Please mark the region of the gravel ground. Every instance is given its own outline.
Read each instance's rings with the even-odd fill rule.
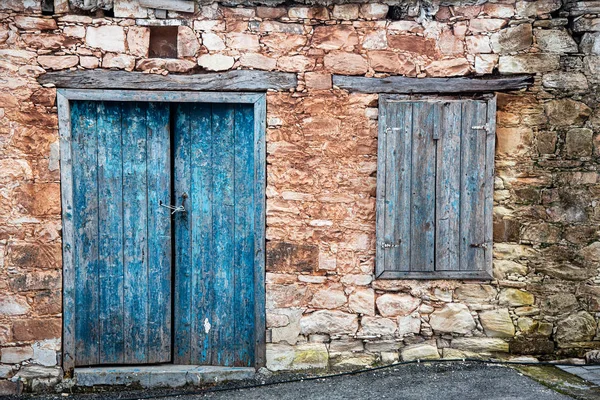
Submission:
[[[524,376],[514,369],[502,366],[474,363],[423,363],[396,366],[379,370],[348,375],[286,383],[274,383],[283,379],[299,379],[301,375],[276,375],[265,380],[269,385],[260,387],[235,389],[239,385],[256,385],[264,382],[254,381],[230,384],[225,391],[199,393],[199,389],[181,390],[146,390],[134,391],[130,390],[62,395],[24,396],[20,398],[43,400],[67,399],[86,400],[115,400],[153,398],[186,400],[199,399],[287,400],[308,399],[339,400],[344,399],[387,399],[450,400],[454,399],[469,400],[510,400],[571,399],[569,397],[558,393]]]

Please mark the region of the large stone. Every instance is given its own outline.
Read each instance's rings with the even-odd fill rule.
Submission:
[[[498,64],[499,56],[495,54],[479,54],[475,56],[475,63],[474,67],[476,74],[481,75],[492,74],[494,70]]]
[[[516,15],[521,18],[528,17],[533,17],[541,15],[549,14],[560,9],[562,6],[562,1],[560,0],[529,1],[525,0],[520,0],[516,2]]]
[[[301,333],[304,334],[322,333],[327,334],[354,334],[358,328],[358,317],[359,316],[338,311],[320,310],[302,317],[300,321]]]
[[[358,44],[358,36],[353,26],[351,25],[330,25],[328,26],[319,26],[315,28],[311,43],[313,47],[325,50],[336,50],[344,48],[350,49]]]
[[[195,57],[200,49],[200,45],[195,33],[190,27],[186,26],[179,26],[177,34],[177,57]]]
[[[266,348],[266,366],[269,370],[274,371],[280,371],[289,370],[294,359],[294,347],[289,345],[283,344],[267,343]]]
[[[583,342],[592,340],[596,333],[596,322],[593,316],[583,310],[577,313],[567,316],[565,319],[558,321],[556,333],[555,337],[558,342]]]
[[[266,270],[270,272],[311,272],[317,269],[319,253],[319,248],[315,245],[308,245],[298,244],[279,241],[269,241],[267,244],[267,253]],[[248,57],[248,53],[241,57]]]
[[[492,51],[490,44],[490,37],[483,35],[478,35],[474,36],[469,36],[465,38],[466,47],[469,54],[491,53]]]
[[[388,35],[387,41],[390,49],[394,49],[403,52],[411,53],[432,58],[437,58],[438,54],[437,45],[436,41],[430,38],[426,38],[422,36],[406,35]]]
[[[256,51],[260,50],[259,37],[258,35],[236,32],[227,34],[227,43],[228,47],[238,50],[249,51]]]
[[[323,343],[306,343],[295,346],[293,359],[289,369],[292,370],[302,370],[325,369],[327,368],[329,360],[329,356],[326,345]]]
[[[600,18],[588,18],[582,17],[584,18],[578,18],[574,19],[572,27],[574,32],[600,32]]]
[[[385,294],[378,297],[376,301],[377,309],[382,316],[387,317],[405,316],[410,314],[417,309],[420,304],[420,299],[414,297],[408,294]]]
[[[27,314],[30,309],[30,307],[24,297],[11,294],[4,294],[0,296],[0,316],[9,316],[22,315]]]
[[[600,55],[600,32],[593,33],[585,33],[582,38],[580,44],[580,52],[585,54]]]
[[[333,6],[333,11],[332,15],[334,19],[347,20],[353,20],[358,19],[359,13],[359,4],[337,4]]]
[[[362,48],[365,49],[375,50],[379,49],[383,49],[387,48],[387,37],[385,31],[381,30],[382,31],[378,31],[372,32],[364,36],[362,42]]]
[[[129,28],[127,34],[127,42],[130,54],[134,56],[143,58],[148,56],[149,45],[150,37],[150,32],[149,28],[145,27],[137,27],[133,26]]]
[[[220,54],[204,54],[198,58],[198,65],[203,68],[210,71],[222,71],[227,70],[233,67],[234,61],[233,57]]]
[[[358,332],[358,336],[378,336],[376,337],[385,336],[393,336],[397,330],[397,326],[396,322],[391,319],[379,317],[374,317],[364,316],[361,320],[361,327]]]
[[[57,353],[61,348],[60,339],[51,339],[37,342],[32,345],[33,351],[33,362],[45,366],[53,366],[57,365]]]
[[[546,72],[557,70],[560,68],[560,55],[538,53],[540,54],[526,54],[510,56],[500,56],[498,69],[501,74],[526,74]]]
[[[597,241],[581,249],[577,254],[587,262],[591,264],[600,265],[600,242]]]
[[[324,58],[324,62],[325,68],[334,73],[346,75],[364,75],[368,70],[368,64],[364,57],[358,54],[352,53],[347,53],[339,51],[335,51],[327,54]]]
[[[51,18],[32,17],[28,16],[18,15],[14,17],[15,25],[19,28],[25,30],[53,30],[57,29],[57,24],[55,20]]]
[[[543,86],[552,89],[558,89],[568,91],[584,91],[588,89],[588,82],[586,76],[580,72],[570,72],[556,71],[543,75]]]
[[[544,104],[545,112],[549,119],[549,124],[561,127],[577,126],[581,126],[587,119],[591,115],[592,111],[586,104],[567,98],[562,99],[552,100]]]
[[[586,128],[573,128],[567,132],[566,137],[565,150],[568,157],[588,157],[592,155],[593,143],[593,130]]]
[[[276,59],[268,57],[258,53],[245,53],[241,55],[239,60],[241,65],[247,67],[255,69],[264,70],[274,70],[276,67]]]
[[[353,370],[362,369],[370,367],[375,364],[377,360],[377,356],[375,354],[361,353],[341,353],[337,355],[331,359],[331,365],[332,369],[337,370]]]
[[[224,40],[218,34],[211,32],[207,32],[202,34],[202,43],[207,50],[211,51],[215,51],[224,50],[226,47]]]
[[[125,52],[125,34],[122,27],[113,25],[111,26],[105,26],[93,27],[91,26],[87,28],[85,40],[88,46],[101,49],[105,51],[112,52],[121,53]]]
[[[323,289],[316,292],[311,299],[310,306],[315,308],[328,309],[335,309],[340,307],[346,303],[347,299],[345,295],[343,290],[339,289],[330,289]]]
[[[386,17],[389,9],[389,5],[378,3],[369,3],[360,5],[360,13],[362,17],[368,20],[377,19],[382,19]]]
[[[491,48],[495,53],[504,54],[526,50],[533,44],[533,33],[531,24],[523,24],[505,29],[493,34],[491,38]]]
[[[300,333],[300,320],[303,314],[302,309],[296,308],[290,308],[288,309],[278,309],[273,311],[273,314],[267,314],[273,316],[282,317],[286,320],[276,326],[271,326],[271,339],[273,343],[286,342],[291,345],[293,345],[297,343]]]
[[[165,59],[165,69],[170,72],[179,73],[185,73],[190,71],[194,69],[198,65],[194,61],[186,59]]]
[[[311,71],[314,67],[316,62],[315,59],[302,55],[295,55],[293,56],[286,56],[280,57],[277,61],[277,68],[283,71],[288,72],[296,72],[298,73],[307,71]]]
[[[527,266],[521,264],[514,261],[508,260],[494,260],[493,265],[493,272],[494,276],[498,279],[506,279],[510,275],[519,275],[524,276],[527,274],[528,270]]]
[[[48,319],[40,319],[30,318],[28,319],[24,319],[18,320],[13,323],[13,338],[18,341],[31,341],[57,338],[61,336],[61,320],[56,318]]]
[[[471,332],[476,326],[475,322],[467,306],[463,304],[455,303],[448,303],[440,310],[434,311],[430,316],[429,322],[432,328],[435,332],[446,333],[452,333],[465,334]]]
[[[70,68],[76,66],[79,62],[79,56],[70,55],[68,56],[38,56],[38,63],[46,69],[57,70],[65,69]]]
[[[554,353],[555,347],[554,342],[545,338],[528,338],[520,337],[514,339],[510,341],[510,352],[514,354],[525,355],[541,355],[550,354]]]
[[[409,362],[407,361],[422,360],[430,360],[439,359],[440,357],[439,353],[436,347],[432,345],[423,343],[405,347],[401,351],[401,355],[402,361]]]
[[[455,349],[469,351],[479,353],[509,352],[509,344],[504,340],[497,338],[486,338],[464,337],[452,339],[451,347]]]
[[[102,60],[102,68],[110,68],[123,69],[128,71],[132,71],[135,67],[135,57],[130,55],[122,54],[110,53],[106,53]]]
[[[37,54],[33,51],[22,50],[12,49],[0,49],[0,60],[1,60],[19,65],[29,64],[36,58]]]
[[[31,346],[25,346],[21,347],[2,347],[1,352],[0,362],[7,364],[18,364],[24,361],[31,359],[33,356],[33,350]]]
[[[586,56],[584,59],[584,65],[586,74],[589,80],[596,82],[600,81],[600,56]]]
[[[483,33],[494,32],[499,30],[507,24],[507,22],[505,19],[487,18],[477,18],[475,19],[471,19],[469,23],[469,28],[471,32],[476,33]]]
[[[415,312],[415,313],[409,315],[397,317],[398,329],[398,336],[403,337],[410,334],[419,334],[421,326],[421,319],[419,313]]]
[[[370,65],[373,70],[379,72],[388,72],[401,75],[410,76],[416,76],[416,68],[414,63],[407,57],[391,51],[381,50],[383,51],[370,51],[367,53]]]
[[[504,305],[515,306],[534,305],[534,295],[530,293],[523,290],[512,288],[508,288],[501,291],[499,297],[499,303]]]
[[[454,59],[433,61],[425,68],[425,70],[428,76],[435,77],[443,77],[460,76],[467,75],[471,70],[471,65],[467,59],[463,58],[458,58]]]
[[[579,51],[577,44],[567,31],[563,30],[536,30],[535,35],[537,44],[541,51],[547,53],[575,53]]]
[[[350,294],[349,298],[349,302],[348,306],[353,312],[365,315],[375,315],[375,295],[373,289],[368,288],[360,289],[356,289],[354,293]]]
[[[260,42],[268,47],[272,52],[286,55],[292,52],[300,51],[307,43],[307,37],[303,35],[284,33],[272,33],[268,35],[261,37]]]
[[[61,46],[74,44],[72,39],[67,39],[65,35],[55,34],[37,33],[35,34],[22,34],[21,37],[28,47],[34,47],[39,49],[50,50],[57,50],[61,48]]]
[[[527,317],[520,317],[517,322],[517,325],[522,335],[534,337],[542,336],[543,337],[549,337],[552,333],[553,327],[552,323],[545,322]]]
[[[488,337],[513,337],[515,333],[515,328],[511,318],[507,309],[497,309],[499,310],[482,311],[479,315],[480,320],[485,332]]]

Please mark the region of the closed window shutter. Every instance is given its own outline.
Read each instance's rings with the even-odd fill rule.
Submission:
[[[377,210],[377,247],[376,268],[378,278],[472,278],[483,279],[491,277],[492,247],[492,223],[495,127],[495,97],[479,100],[397,100],[389,96],[380,98],[380,118],[378,156]]]

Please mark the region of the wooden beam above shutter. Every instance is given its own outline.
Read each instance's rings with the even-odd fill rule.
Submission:
[[[472,93],[484,93],[525,89],[533,83],[533,76],[521,76],[483,79],[463,77],[453,78],[410,78],[398,76],[392,76],[385,78],[375,78],[351,76],[333,75],[333,85],[352,92],[371,93],[408,94],[418,93],[429,94]]]

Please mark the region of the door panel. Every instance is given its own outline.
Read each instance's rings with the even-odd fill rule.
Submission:
[[[184,205],[186,212],[176,214],[175,225],[176,261],[175,362],[181,364],[203,364],[233,366],[250,366],[254,364],[254,201],[256,188],[254,184],[254,117],[252,105],[181,104],[176,107],[174,136],[175,150],[175,201]]]
[[[71,105],[72,131],[74,218],[75,233],[75,317],[76,365],[157,363],[171,361],[171,249],[170,214],[167,208],[160,207],[160,201],[170,204],[170,172],[169,105],[163,104],[73,101]]]

